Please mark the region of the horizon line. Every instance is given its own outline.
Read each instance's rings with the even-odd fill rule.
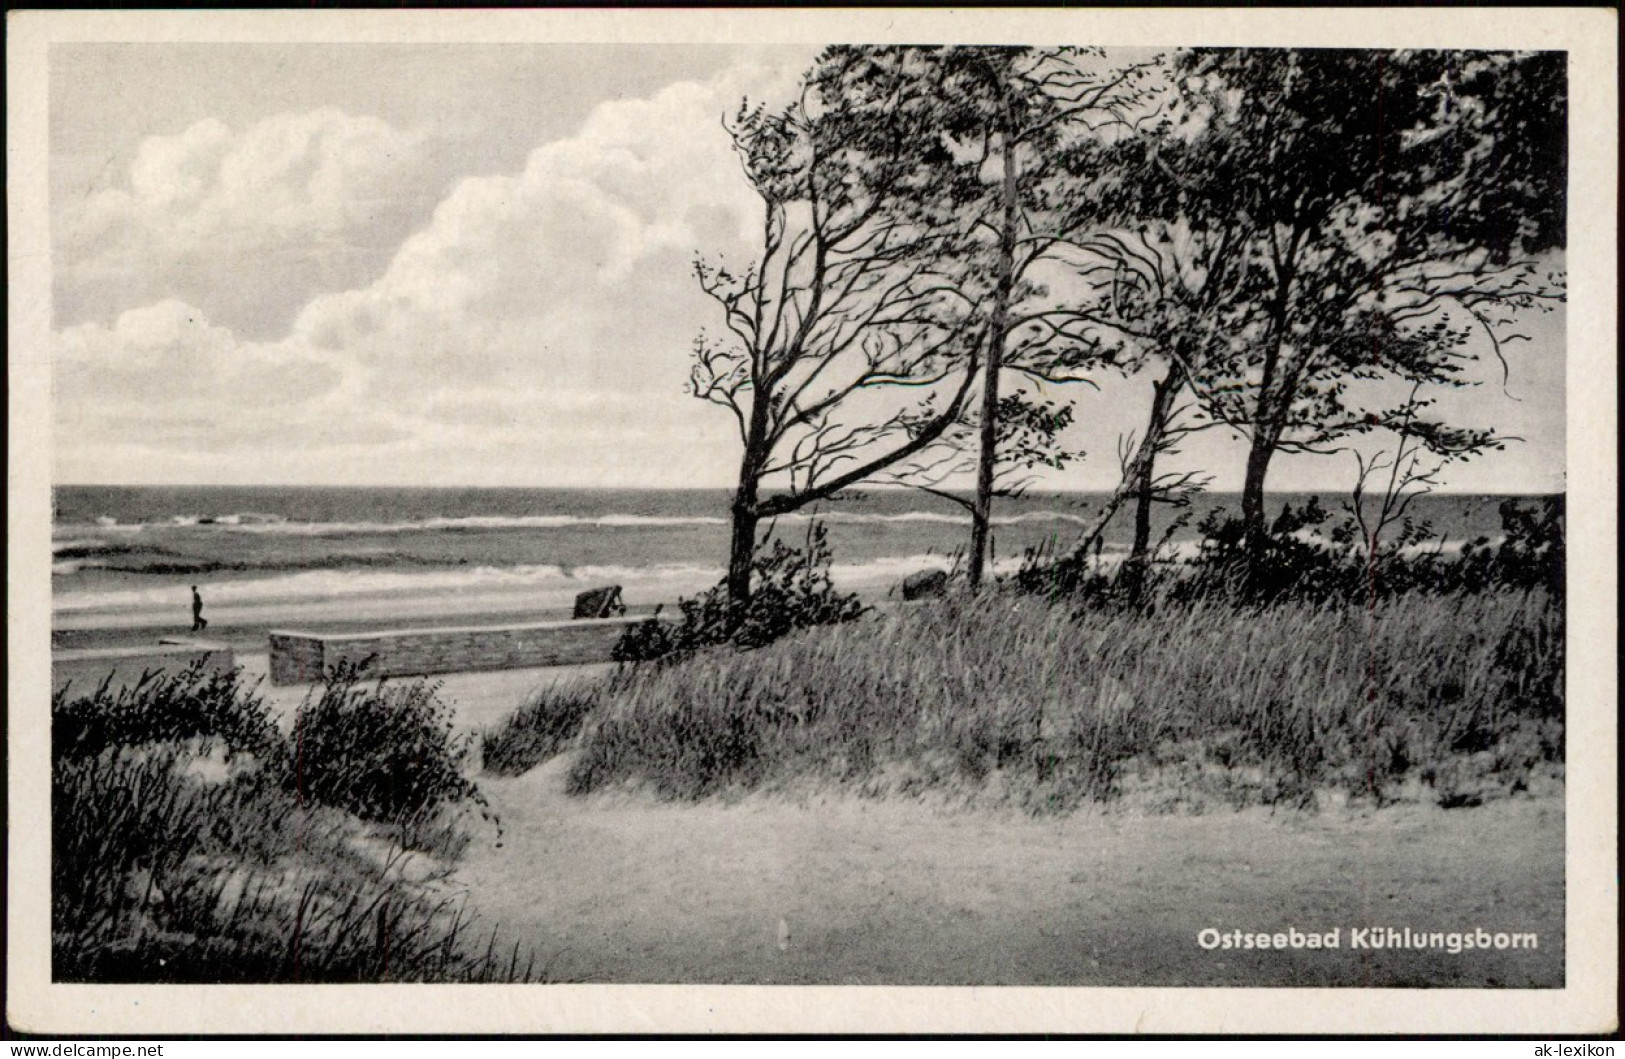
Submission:
[[[61,482],[50,485],[53,491],[60,488],[146,489],[324,489],[379,490],[402,489],[477,491],[545,490],[592,492],[730,492],[734,486],[642,485],[486,485],[371,483],[151,483]],[[1472,490],[1442,486],[1420,495],[1507,496],[1533,496],[1566,495],[1567,487],[1526,490]],[[1021,496],[997,496],[996,500],[1015,500],[1038,495],[1105,495],[1115,492],[1114,488],[1056,488],[1029,490]],[[833,495],[870,491],[901,492],[927,492],[920,487],[895,484],[860,485],[849,486]],[[1339,495],[1349,492],[1346,486],[1336,485],[1323,488],[1265,489],[1265,495],[1308,495],[1324,493]],[[1202,489],[1191,495],[1239,495],[1243,489]],[[974,494],[974,487],[949,487],[944,491]]]

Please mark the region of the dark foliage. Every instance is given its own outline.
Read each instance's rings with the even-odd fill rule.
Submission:
[[[681,620],[673,624],[656,616],[630,628],[615,649],[614,658],[621,663],[679,659],[703,648],[727,644],[744,649],[762,647],[797,629],[852,621],[865,611],[858,596],[837,591],[830,577],[831,554],[825,525],[815,522],[809,528],[805,549],[797,549],[777,540],[752,560],[752,588],[749,602],[743,608],[731,604],[726,583],[719,584],[697,598],[680,600]]]
[[[1457,560],[1448,566],[1449,580],[1468,590],[1481,590],[1498,585],[1521,588],[1545,587],[1558,599],[1563,599],[1565,586],[1565,505],[1563,495],[1554,495],[1542,499],[1538,504],[1526,506],[1513,499],[1503,500],[1499,509],[1504,538],[1498,545],[1482,539],[1468,543]]]
[[[279,764],[285,747],[261,697],[253,689],[242,687],[240,671],[208,672],[199,663],[173,675],[147,674],[134,686],[112,691],[107,681],[86,695],[74,696],[71,684],[56,690],[52,703],[52,758],[92,757],[113,746],[139,746],[154,743],[178,742],[201,737],[215,738],[231,752],[254,753],[269,765]]]
[[[1051,544],[1029,549],[1024,553],[1021,565],[1009,581],[1020,592],[1044,597],[1052,602],[1064,600],[1102,602],[1118,596],[1119,579],[1103,571],[1087,552],[1058,555],[1055,545]],[[1093,559],[1098,560],[1103,537],[1096,536]]]
[[[1351,545],[1359,537],[1348,521],[1318,533],[1331,517],[1316,496],[1297,509],[1285,503],[1256,555],[1248,551],[1244,521],[1216,508],[1197,524],[1203,541],[1200,555],[1190,564],[1164,565],[1153,577],[1135,583],[1123,570],[1111,573],[1075,554],[1059,557],[1042,550],[1030,552],[1009,584],[1021,592],[1088,609],[1155,608],[1164,604],[1182,605],[1205,599],[1223,599],[1250,606],[1293,602],[1366,604],[1411,593],[1449,594],[1544,588],[1559,603],[1564,597],[1564,497],[1555,494],[1530,503],[1508,498],[1499,504],[1503,536],[1497,543],[1481,537],[1452,552],[1424,547],[1432,527],[1407,523],[1391,545],[1370,558]]]
[[[469,918],[448,900],[402,881],[388,866],[417,844],[409,827],[384,831],[400,850],[381,866],[358,855],[348,840],[380,832],[343,813],[305,801],[299,784],[349,808],[428,809],[476,792],[467,781],[443,772],[457,752],[426,686],[358,694],[352,673],[341,673],[302,714],[309,740],[302,773],[257,696],[242,689],[237,674],[209,675],[191,671],[113,695],[105,686],[78,700],[59,692],[54,701],[52,796],[52,969],[55,980],[77,982],[303,982],[532,980],[535,970],[514,950],[497,952],[494,936],[474,938]],[[320,860],[321,871],[296,862],[300,854]],[[225,749],[225,763],[207,757],[211,746]],[[441,855],[458,844],[449,834]]]
[[[1204,538],[1202,554],[1187,575],[1169,578],[1167,597],[1176,602],[1217,594],[1252,603],[1271,603],[1290,599],[1360,603],[1415,592],[1439,594],[1476,593],[1502,588],[1519,589],[1544,588],[1560,601],[1564,595],[1564,504],[1562,496],[1550,496],[1528,504],[1508,498],[1499,505],[1503,536],[1497,544],[1483,538],[1466,543],[1455,553],[1418,546],[1431,530],[1425,526],[1406,526],[1398,541],[1413,546],[1388,548],[1371,557],[1345,545],[1354,537],[1348,525],[1334,527],[1326,538],[1296,536],[1301,530],[1319,528],[1329,517],[1315,497],[1296,512],[1286,504],[1257,556],[1246,551],[1245,525],[1215,509],[1199,526]]]
[[[367,820],[399,821],[426,814],[446,804],[466,799],[481,800],[477,787],[462,774],[470,742],[454,735],[450,710],[437,696],[438,686],[424,682],[392,687],[381,681],[371,690],[361,684],[361,667],[345,664],[336,668],[313,702],[307,698],[296,715],[291,741],[292,759],[291,784],[301,798],[337,807]]]

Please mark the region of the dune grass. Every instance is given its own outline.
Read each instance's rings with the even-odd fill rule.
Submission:
[[[282,755],[284,743],[255,686],[244,686],[239,670],[212,672],[196,665],[180,671],[147,673],[134,684],[112,688],[109,681],[93,688],[77,689],[67,683],[53,694],[51,735],[54,759],[93,757],[109,747],[185,741],[206,735],[229,752],[246,752],[270,760]]]
[[[467,799],[474,786],[460,775],[394,789],[389,819],[377,811],[386,800],[355,795],[387,787],[402,752],[413,751],[439,766],[461,760],[429,687],[358,689],[351,673],[331,682],[300,711],[293,740],[284,740],[259,699],[232,675],[214,676],[193,670],[114,694],[104,687],[76,700],[63,693],[53,702],[52,879],[53,977],[59,981],[148,982],[530,981],[536,971],[517,949],[498,953],[496,935],[478,936],[459,899],[439,884],[469,840]]]
[[[1029,595],[991,592],[971,601],[949,599],[854,624],[807,630],[756,651],[713,650],[672,665],[625,669],[611,681],[546,690],[487,740],[502,771],[519,771],[563,746],[578,725],[570,788],[583,793],[630,782],[679,800],[814,780],[874,793],[939,791],[1016,803],[1032,811],[1061,810],[1150,790],[1169,805],[1213,796],[1231,804],[1307,805],[1328,789],[1382,803],[1409,789],[1450,807],[1527,787],[1536,771],[1562,762],[1562,607],[1537,589],[1448,596],[1409,594],[1363,606],[1298,601],[1257,608],[1214,599],[1161,607],[1081,611]]]
[[[480,741],[483,769],[495,775],[518,775],[565,749],[577,738],[588,715],[598,709],[639,671],[628,665],[617,670],[604,680],[577,679],[547,686],[532,694],[525,704],[501,724],[484,732]]]

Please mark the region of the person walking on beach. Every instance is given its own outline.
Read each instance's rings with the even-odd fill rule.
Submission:
[[[203,631],[207,627],[208,621],[202,617],[203,602],[196,585],[191,586],[193,622],[191,631],[195,633]]]

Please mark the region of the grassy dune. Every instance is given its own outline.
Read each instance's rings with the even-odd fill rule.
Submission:
[[[1017,594],[985,595],[974,602],[947,600],[850,624],[806,630],[757,651],[704,651],[674,665],[626,668],[608,680],[547,689],[485,740],[485,767],[497,773],[520,773],[567,745],[579,746],[568,783],[578,794],[620,784],[647,785],[665,797],[682,799],[812,781],[878,794],[936,791],[1045,812],[1132,795],[1171,807],[1217,803],[1308,805],[1327,791],[1383,803],[1400,798],[1428,798],[1445,807],[1468,805],[1560,775],[1563,750],[1562,608],[1542,589],[1445,596],[1405,594],[1368,607],[1292,602],[1257,609],[1215,600],[1158,608],[1082,611]]]
[[[287,740],[277,731],[260,697],[233,673],[215,676],[195,670],[113,693],[106,688],[73,700],[60,693],[53,704],[52,875],[53,977],[59,981],[220,983],[225,982],[500,981],[531,979],[534,969],[517,948],[499,952],[496,935],[477,930],[446,878],[469,842],[481,801],[457,768],[460,758],[431,685],[369,688],[339,676],[306,701]]]

